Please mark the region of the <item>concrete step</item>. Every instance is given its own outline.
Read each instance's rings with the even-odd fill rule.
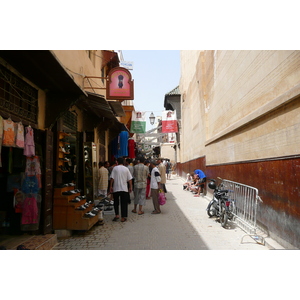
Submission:
[[[0,245],[6,247],[7,250],[17,250],[18,245],[24,245],[27,249],[32,250],[50,250],[58,243],[56,234],[48,234],[44,235],[35,235],[31,236],[27,235],[17,236],[10,236],[0,242]]]

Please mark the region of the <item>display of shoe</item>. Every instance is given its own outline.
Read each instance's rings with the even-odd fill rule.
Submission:
[[[78,207],[77,206],[76,210],[85,210],[87,208],[82,205]]]
[[[67,172],[68,172],[68,169],[65,167],[61,165],[58,167],[62,170],[60,171]]]
[[[70,190],[70,191],[63,192],[62,195],[73,195],[78,193],[74,190]]]
[[[82,200],[78,197],[75,197],[75,198],[70,201],[72,202],[76,202],[74,203],[79,202]]]
[[[61,185],[56,185],[55,188],[63,188],[68,186],[68,184],[59,184]]]
[[[96,216],[97,215],[90,212],[87,213],[86,212],[84,216],[87,217],[91,218]]]
[[[104,203],[104,204],[109,202],[108,198],[107,197],[102,199],[101,198],[100,203]]]
[[[100,202],[104,205],[109,205],[109,201],[107,200],[105,200]]]
[[[110,211],[114,209],[111,207],[107,207],[103,210],[106,211]]]

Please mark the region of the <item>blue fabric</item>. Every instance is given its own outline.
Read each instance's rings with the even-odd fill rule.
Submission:
[[[119,143],[118,156],[121,157],[127,157],[128,155],[128,143],[129,133],[126,131],[121,131],[119,135]]]
[[[194,173],[198,175],[200,179],[207,177],[206,176],[202,170],[198,169],[197,169],[193,171],[195,172]]]
[[[114,138],[111,142],[111,147],[112,155],[116,158],[118,158],[118,137]]]
[[[22,192],[26,194],[33,194],[38,193],[39,189],[39,185],[38,180],[36,176],[26,176],[22,184]]]

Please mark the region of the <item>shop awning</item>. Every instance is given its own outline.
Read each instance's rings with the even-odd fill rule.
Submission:
[[[123,123],[119,122],[111,104],[109,100],[108,102],[102,95],[87,92],[88,96],[80,99],[76,104],[77,106],[88,114],[92,114],[99,118],[99,125],[105,130],[109,128],[120,131],[125,131],[123,130],[129,131]]]
[[[126,115],[124,110],[123,106],[120,101],[108,101],[109,104],[111,108],[115,114],[116,116],[120,117],[124,117]]]
[[[82,98],[82,99],[75,104],[81,109],[89,113],[91,113],[99,117],[100,118],[105,118],[114,120],[117,118],[116,117],[112,109],[107,100],[103,96],[96,94],[88,92],[87,93],[87,97]]]
[[[0,56],[23,75],[25,77],[31,81],[40,88],[47,91],[75,94],[79,96],[86,94],[75,82],[58,60],[52,51],[46,50],[0,50]]]

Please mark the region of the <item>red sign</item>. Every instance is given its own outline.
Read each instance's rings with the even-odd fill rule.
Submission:
[[[163,111],[162,114],[162,133],[177,133],[178,131],[177,119],[176,115],[176,111]]]
[[[133,81],[131,75],[131,74],[127,69],[120,67],[116,67],[109,72],[106,93],[106,99],[113,100],[132,100],[134,99],[133,86]]]

